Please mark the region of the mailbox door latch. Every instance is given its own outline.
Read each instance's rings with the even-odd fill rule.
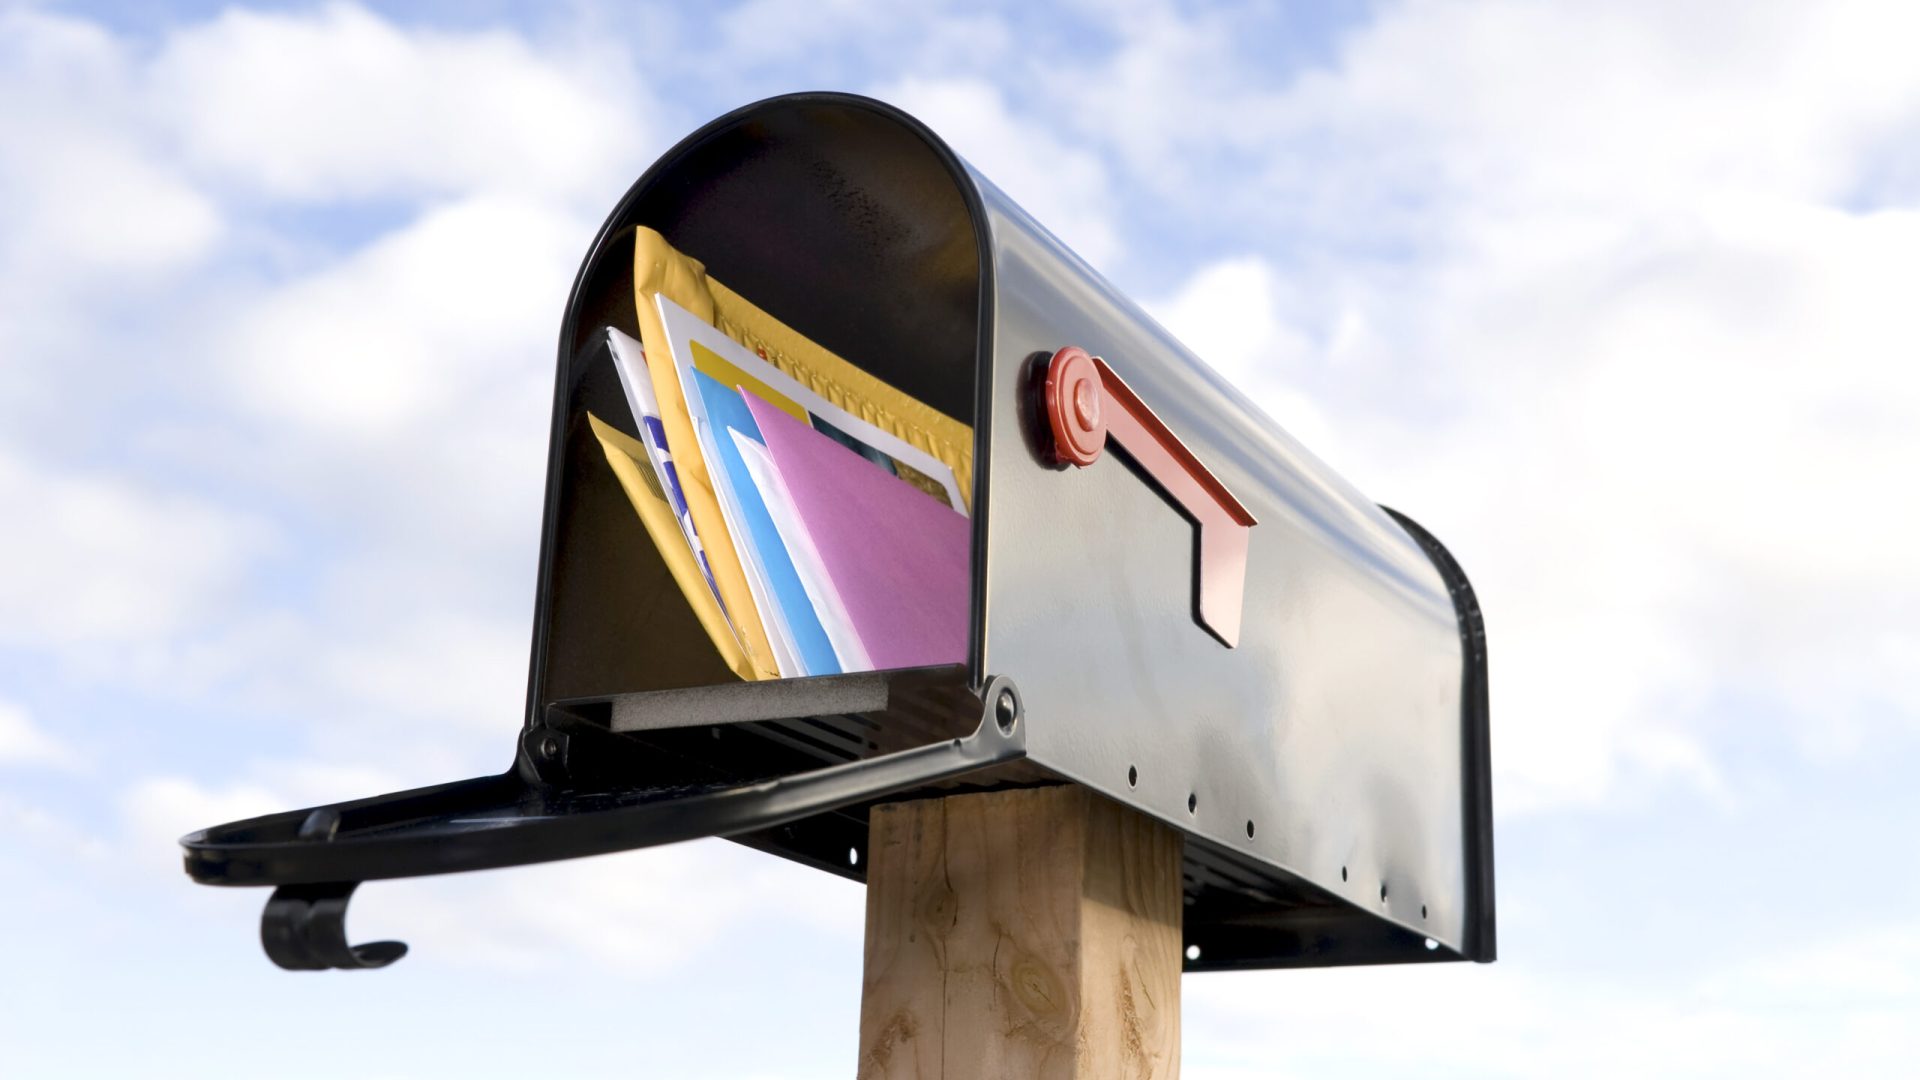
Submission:
[[[1042,408],[1055,460],[1063,466],[1089,467],[1112,439],[1195,522],[1198,534],[1196,620],[1229,648],[1237,645],[1240,631],[1250,528],[1258,523],[1252,515],[1103,359],[1071,345],[1052,354],[1044,375]]]

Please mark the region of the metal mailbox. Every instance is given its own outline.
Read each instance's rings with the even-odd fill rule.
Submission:
[[[1485,640],[1473,590],[1445,548],[1410,519],[1369,503],[911,117],[878,101],[837,94],[799,94],[753,104],[706,125],[657,161],[620,201],[589,249],[562,321],[526,713],[511,767],[495,776],[220,825],[183,838],[187,872],[203,884],[277,886],[261,924],[267,953],[287,969],[381,967],[406,951],[400,943],[347,944],[346,902],[358,882],[567,858],[717,834],[849,878],[864,879],[867,811],[874,803],[986,788],[1074,781],[1182,831],[1188,971],[1495,957]],[[634,226],[651,228],[782,321],[972,430],[971,612],[965,665],[744,682],[714,656],[585,431],[588,412],[632,428],[633,417],[595,343],[602,326],[632,326]]]

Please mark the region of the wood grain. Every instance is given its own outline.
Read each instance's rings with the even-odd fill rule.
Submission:
[[[1001,1080],[1008,1078],[1167,1080],[1178,1076],[1181,923],[1181,838],[1174,830],[1078,787],[1064,786],[957,796],[879,806],[871,813],[864,978],[858,1075],[862,1080]]]

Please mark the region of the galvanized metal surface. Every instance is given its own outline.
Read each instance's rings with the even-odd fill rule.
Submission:
[[[1413,539],[978,174],[988,215],[995,289],[985,528],[984,670],[1011,676],[1024,688],[1032,718],[1029,752],[1035,762],[1168,822],[1241,863],[1312,884],[1344,900],[1355,925],[1382,918],[1458,951],[1467,921],[1461,702],[1463,662],[1452,599],[1437,570]],[[1228,650],[1196,624],[1193,607],[1194,526],[1126,464],[1109,454],[1086,469],[1049,470],[1027,415],[1031,367],[1067,343],[1104,358],[1254,514],[1239,646]]]

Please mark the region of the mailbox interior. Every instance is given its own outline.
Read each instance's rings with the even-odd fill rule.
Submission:
[[[744,684],[723,665],[675,587],[586,425],[588,412],[632,435],[636,427],[614,371],[594,347],[604,326],[638,336],[632,273],[633,227],[650,226],[726,285],[813,341],[975,430],[978,446],[981,354],[990,302],[981,208],[964,166],[929,132],[893,113],[826,95],[785,99],[717,121],[664,157],[629,190],[598,235],[577,280],[562,327],[527,722],[619,733],[621,759],[644,760],[652,781],[740,781],[780,775],[964,736],[979,722],[979,612],[973,603],[970,663],[939,669]],[[740,840],[847,876],[864,877],[865,807],[857,807]],[[965,787],[1041,781],[1029,765],[970,778]],[[979,565],[979,471],[976,467],[974,564]]]
[[[611,369],[592,360],[592,343],[604,325],[637,335],[632,282],[632,228],[653,227],[713,276],[814,341],[956,420],[975,425],[983,298],[981,233],[957,163],[929,137],[879,113],[790,98],[783,108],[759,109],[718,122],[662,159],[630,190],[598,236],[574,292],[563,327],[529,712],[534,720],[553,702],[735,683],[674,591],[660,588],[653,549],[583,427],[587,411],[632,433],[633,421]]]

